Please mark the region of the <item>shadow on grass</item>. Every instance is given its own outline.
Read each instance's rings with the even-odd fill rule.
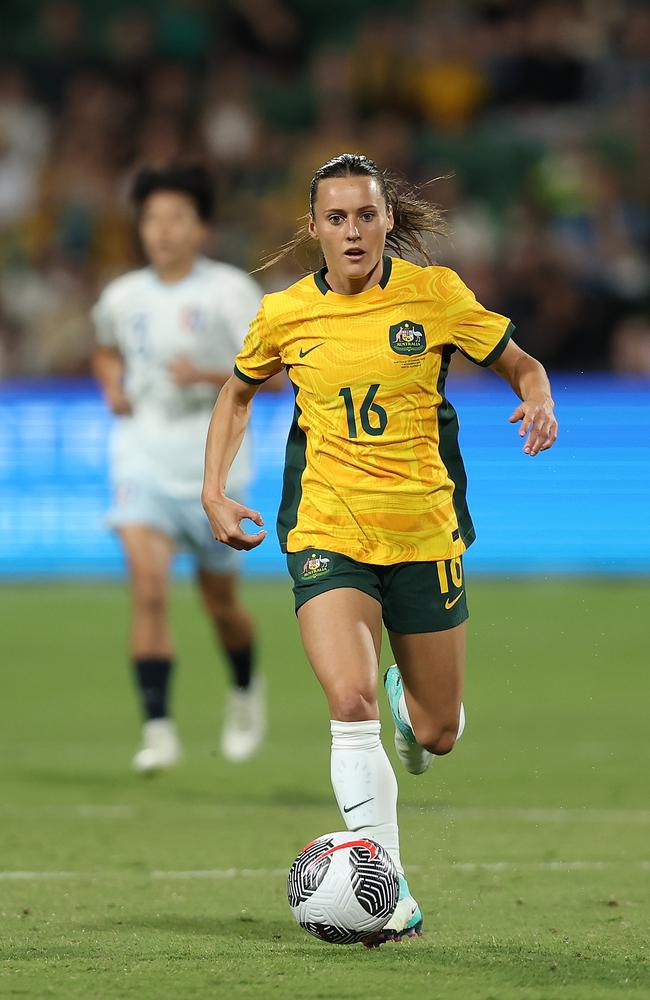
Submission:
[[[85,788],[94,789],[100,786],[104,788],[120,789],[125,783],[118,773],[112,770],[86,770],[82,771],[71,769],[68,765],[62,764],[60,768],[26,768],[16,769],[16,774],[21,780],[40,785],[45,783],[49,787],[55,786],[79,789]]]
[[[163,914],[157,913],[122,919],[98,921],[85,927],[94,931],[129,932],[160,932],[175,935],[193,935],[214,937],[222,940],[229,937],[252,939],[270,944],[275,941],[295,939],[295,930],[287,920],[270,920],[251,915],[238,913],[228,916],[185,915],[170,913]]]
[[[218,797],[213,791],[207,792],[206,788],[188,784],[181,784],[177,775],[172,776],[173,784],[164,776],[156,776],[150,781],[141,782],[145,793],[150,788],[156,791],[158,800],[162,803],[172,805],[179,802],[189,805],[223,807],[253,807],[257,809],[279,809],[307,807],[326,807],[335,808],[333,796],[326,786],[321,793],[314,791],[305,791],[299,788],[284,787],[252,791],[239,782],[235,782],[233,775],[229,773],[227,781],[220,779]]]

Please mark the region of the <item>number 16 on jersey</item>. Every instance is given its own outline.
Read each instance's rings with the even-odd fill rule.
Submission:
[[[383,434],[388,422],[388,415],[383,407],[374,401],[377,392],[380,387],[378,383],[369,386],[368,390],[359,409],[359,414],[362,428],[368,435],[379,436]],[[355,405],[351,387],[342,387],[338,395],[343,398],[345,404],[349,438],[354,439],[358,437],[357,422],[355,412]],[[374,426],[370,421],[370,413],[375,415],[378,421]]]

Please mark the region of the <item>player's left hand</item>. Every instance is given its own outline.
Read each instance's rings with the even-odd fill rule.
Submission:
[[[215,539],[237,550],[248,551],[256,547],[262,543],[267,534],[266,529],[252,534],[242,530],[241,521],[247,519],[252,521],[263,530],[264,522],[260,513],[237,502],[223,495],[210,496],[204,492],[202,496],[202,504],[210,522]]]
[[[545,395],[521,401],[509,419],[509,423],[523,422],[519,431],[520,437],[528,436],[523,449],[525,454],[533,456],[539,452],[550,449],[557,438],[558,424],[554,414],[554,402],[550,396]]]
[[[186,355],[177,355],[168,363],[168,369],[175,382],[179,385],[188,385],[203,381],[205,377],[204,373],[194,365],[194,364]]]

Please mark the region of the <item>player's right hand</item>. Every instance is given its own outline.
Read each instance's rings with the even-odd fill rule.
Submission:
[[[262,528],[264,523],[260,513],[244,506],[224,496],[214,497],[208,497],[204,494],[202,498],[202,503],[209,520],[215,539],[237,550],[249,551],[262,543],[267,534],[266,530],[262,530],[253,534],[246,533],[241,527],[241,521],[249,519]]]
[[[106,398],[111,412],[117,416],[129,415],[132,411],[130,401],[120,386],[119,388],[106,391]]]

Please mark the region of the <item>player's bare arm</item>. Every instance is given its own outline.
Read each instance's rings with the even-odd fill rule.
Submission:
[[[251,535],[241,529],[241,520],[250,519],[262,529],[264,523],[260,513],[231,500],[225,494],[227,476],[243,439],[250,417],[251,403],[259,387],[232,376],[226,383],[220,393],[211,418],[206,445],[205,472],[202,496],[202,502],[216,539],[238,550],[250,550],[261,544],[267,533],[264,529]]]
[[[187,355],[177,355],[168,363],[168,371],[176,383],[181,386],[207,382],[220,388],[230,379],[231,372],[225,369],[219,370],[211,370],[198,367]]]
[[[557,437],[558,423],[554,413],[554,406],[549,379],[545,370],[541,363],[521,349],[518,345],[511,340],[493,366],[494,370],[510,384],[522,401],[508,419],[512,424],[521,421],[520,436],[527,437],[524,446],[524,452],[532,456],[552,447]]]
[[[204,383],[213,384],[220,388],[231,378],[231,372],[227,370],[210,370],[196,366],[192,360],[185,355],[177,355],[169,362],[168,369],[175,382],[179,385],[186,385]],[[286,386],[286,377],[283,372],[265,381],[260,388],[262,392],[273,392],[280,391]]]
[[[119,351],[99,345],[95,350],[93,356],[93,367],[94,373],[100,385],[107,404],[115,415],[125,415],[131,413],[131,406],[123,386],[124,372],[124,365],[122,357]]]

